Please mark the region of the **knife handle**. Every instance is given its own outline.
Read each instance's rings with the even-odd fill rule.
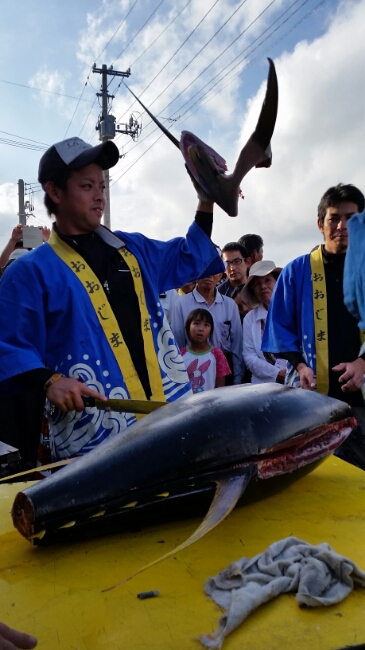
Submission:
[[[94,397],[86,396],[82,396],[82,397],[84,404],[85,407],[95,407],[96,405],[96,401]]]

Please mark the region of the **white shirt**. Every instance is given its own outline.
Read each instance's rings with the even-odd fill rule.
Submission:
[[[195,287],[192,293],[184,295],[177,301],[173,307],[171,318],[171,328],[177,343],[180,348],[185,347],[189,342],[185,329],[185,322],[191,311],[198,308],[206,309],[212,314],[214,325],[214,329],[213,336],[209,338],[211,345],[224,351],[228,351],[232,353],[233,376],[234,384],[241,383],[244,370],[244,366],[242,354],[242,338],[241,323],[238,308],[234,300],[221,294],[216,289],[214,301],[210,306]]]
[[[249,312],[245,317],[243,321],[243,357],[246,365],[252,374],[251,383],[255,383],[275,382],[279,371],[286,368],[287,364],[286,360],[282,359],[277,359],[275,365],[270,364],[265,358],[261,350],[262,337],[261,322],[262,320],[266,321],[267,311],[263,305],[259,304],[256,308]]]
[[[168,321],[171,328],[171,315],[173,307],[176,301],[179,300],[179,295],[175,289],[170,289],[172,290],[168,290],[163,294],[159,294],[159,300],[163,308]]]

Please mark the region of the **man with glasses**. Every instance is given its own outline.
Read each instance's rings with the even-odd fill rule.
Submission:
[[[235,293],[237,289],[240,290],[244,287],[247,276],[247,267],[246,262],[247,252],[244,246],[236,242],[230,242],[223,247],[222,252],[222,259],[226,268],[227,279],[218,286],[218,291],[223,295],[231,297]]]
[[[216,288],[222,273],[198,279],[195,289],[190,293],[180,298],[175,304],[172,312],[171,327],[175,340],[180,348],[184,347],[189,343],[185,327],[186,320],[192,310],[202,308],[209,310],[214,320],[214,331],[210,343],[224,352],[233,374],[233,383],[238,384],[242,382],[244,367],[242,352],[242,328],[238,308],[234,300],[227,296],[220,294]]]

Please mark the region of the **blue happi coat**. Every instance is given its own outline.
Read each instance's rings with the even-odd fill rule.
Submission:
[[[0,283],[0,390],[9,392],[18,390],[11,378],[21,373],[43,367],[80,380],[109,398],[130,398],[120,369],[102,329],[86,290],[71,270],[56,254],[49,244],[44,244],[12,263],[6,271]],[[102,226],[96,233],[116,247],[126,246],[135,256],[140,266],[155,350],[159,365],[166,401],[174,401],[190,391],[190,385],[183,362],[158,297],[163,291],[181,286],[204,273],[210,274],[223,271],[223,265],[214,246],[199,226],[193,222],[185,238],[176,238],[167,242],[152,240],[136,233],[116,233],[119,239]],[[80,413],[73,412],[62,413],[56,409],[49,419],[51,436],[52,456],[54,460],[86,453],[109,436],[123,432],[135,419],[133,414],[100,411],[95,408],[86,408]]]
[[[316,377],[316,360],[312,278],[310,259],[310,255],[308,254],[297,258],[288,264],[281,272],[277,280],[269,308],[262,343],[262,350],[273,353],[288,352],[298,352],[302,354],[307,364],[313,371]],[[286,381],[289,385],[299,385],[299,377],[295,370],[291,368],[287,374]]]

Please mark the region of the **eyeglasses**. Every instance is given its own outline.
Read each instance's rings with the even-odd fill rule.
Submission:
[[[244,261],[243,258],[235,258],[234,260],[230,261],[224,261],[225,268],[227,268],[230,266],[239,266]]]

